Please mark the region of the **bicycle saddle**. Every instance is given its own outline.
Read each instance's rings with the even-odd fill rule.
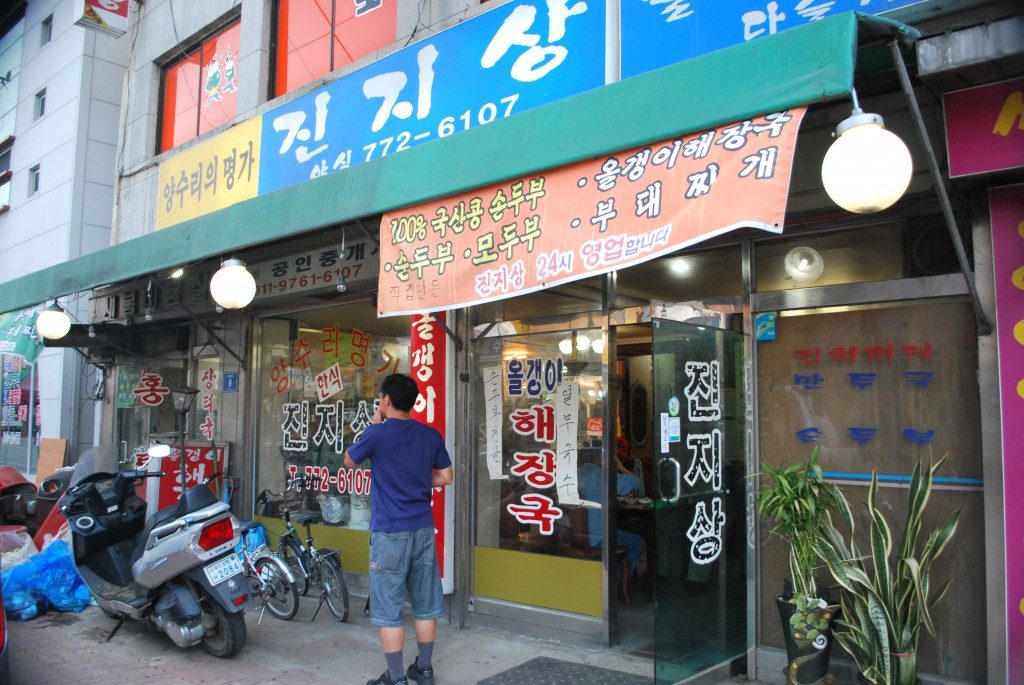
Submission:
[[[321,523],[323,520],[321,514],[314,512],[306,512],[296,515],[294,518],[295,521],[302,524],[307,524],[305,523],[314,524]]]

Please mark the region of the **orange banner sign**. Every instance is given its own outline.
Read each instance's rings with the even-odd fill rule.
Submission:
[[[385,214],[382,218],[378,304],[380,316],[442,310],[503,299],[637,264],[738,228],[752,227],[778,233],[782,230],[797,133],[806,108],[775,113],[505,182],[460,195]]]

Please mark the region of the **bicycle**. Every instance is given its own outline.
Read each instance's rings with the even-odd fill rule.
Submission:
[[[315,619],[324,602],[338,622],[346,622],[349,615],[349,593],[344,579],[339,550],[327,548],[317,548],[309,526],[323,520],[319,514],[312,512],[301,513],[295,517],[295,521],[305,526],[306,535],[304,544],[292,522],[291,513],[284,498],[289,489],[300,490],[305,484],[305,476],[298,476],[286,484],[285,492],[277,493],[265,489],[257,497],[257,505],[281,502],[282,518],[286,528],[278,537],[277,552],[293,572],[299,594],[305,596],[311,584],[320,588],[320,601],[311,621]]]
[[[257,597],[260,610],[258,624],[261,623],[264,609],[268,607],[273,615],[283,620],[289,620],[294,617],[298,610],[299,594],[295,575],[287,563],[269,549],[267,543],[266,528],[257,522],[250,521],[243,524],[240,530],[243,540],[237,551],[243,567],[243,572],[249,583],[252,596]]]

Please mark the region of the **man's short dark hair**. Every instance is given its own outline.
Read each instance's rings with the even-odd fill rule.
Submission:
[[[386,377],[381,385],[381,394],[389,397],[392,405],[400,411],[407,412],[412,409],[419,394],[419,389],[415,381],[409,376],[402,374],[393,374]]]

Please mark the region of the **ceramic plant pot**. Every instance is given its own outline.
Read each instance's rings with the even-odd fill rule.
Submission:
[[[788,665],[786,671],[787,685],[815,685],[833,683],[833,678],[828,672],[831,654],[834,641],[832,631],[838,610],[837,605],[815,606],[800,612],[801,616],[794,619],[799,610],[795,603],[784,599],[780,596],[775,599],[782,624],[788,659]]]

